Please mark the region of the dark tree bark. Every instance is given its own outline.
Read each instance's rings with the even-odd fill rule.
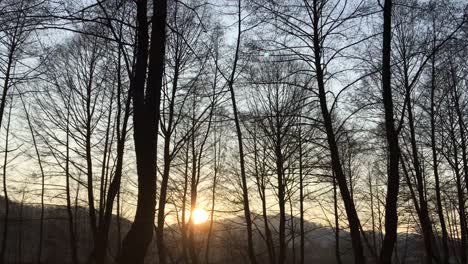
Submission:
[[[304,218],[304,186],[303,163],[303,139],[302,130],[300,126],[299,129],[299,150],[298,148],[299,154],[299,188],[300,210],[300,260],[299,264],[304,264],[305,256],[305,241]]]
[[[3,77],[4,81],[3,82],[3,87],[1,99],[0,104],[0,127],[3,119],[3,115],[5,108],[7,100],[8,92],[11,86],[12,71],[14,70],[14,65],[15,61],[14,57],[18,47],[18,40],[20,32],[20,27],[19,23],[20,15],[18,15],[17,22],[14,28],[14,34],[13,32],[11,43],[9,43],[8,52],[6,63],[6,70]]]
[[[148,43],[149,37],[147,15],[147,0],[137,0],[137,34],[136,63],[132,93],[133,105],[134,133],[135,150],[137,163],[138,183],[138,200],[135,218],[130,230],[124,239],[120,255],[118,259],[118,263],[143,263],[147,249],[152,239],[155,216],[156,188],[156,152],[159,120],[160,116],[159,111],[164,64],[166,33],[167,0],[155,1],[153,5],[153,14],[151,36],[151,46],[149,56],[149,65],[148,69],[149,75],[145,91],[145,86],[148,52]],[[166,201],[168,179],[163,177],[159,202],[162,213],[158,215],[157,243],[159,251],[160,264],[166,263],[166,256],[162,229],[164,225],[164,211],[164,205]]]
[[[114,129],[115,131],[115,126],[112,125],[113,121],[112,120],[114,108],[114,90],[111,91],[110,98],[110,103],[108,108],[108,112],[107,121],[105,132],[104,147],[101,167],[100,182],[99,202],[98,217],[98,240],[99,238],[100,228],[104,220],[104,216],[106,204],[106,195],[108,182],[108,178],[110,163],[110,152],[112,148]]]
[[[211,126],[212,122],[215,123],[213,129],[213,133],[214,137],[213,141],[213,162],[214,166],[213,171],[212,194],[211,200],[212,204],[211,207],[209,228],[206,240],[205,255],[205,260],[206,264],[209,264],[211,240],[213,232],[216,195],[216,190],[218,183],[218,174],[221,167],[221,153],[222,149],[221,138],[221,132],[216,124],[217,120],[213,120],[215,107],[215,102],[217,98],[216,94],[216,90],[218,81],[218,69],[216,66],[214,73],[213,84],[212,89],[213,95],[212,100],[212,104],[210,109],[209,126]],[[219,62],[219,37],[218,32],[216,32],[215,39],[214,63],[217,66]],[[206,134],[205,142],[209,135],[209,128]],[[201,158],[201,152],[200,155]]]
[[[344,204],[348,219],[351,237],[355,263],[366,263],[363,250],[360,233],[360,221],[353,201],[349,190],[346,176],[344,173],[340,157],[337,143],[333,126],[333,122],[328,108],[325,88],[324,75],[322,61],[322,48],[320,38],[319,24],[321,11],[319,5],[320,4],[318,0],[313,0],[313,31],[313,41],[314,61],[320,106],[327,137],[328,146],[330,151],[332,167],[337,181]]]
[[[89,212],[91,232],[93,237],[93,242],[96,246],[97,240],[97,219],[94,198],[93,171],[93,167],[91,147],[92,123],[92,115],[93,109],[92,102],[92,88],[95,71],[96,54],[93,54],[91,60],[90,64],[88,82],[86,85],[86,98],[85,96],[86,103],[86,113],[85,136],[85,149],[87,181],[87,193]]]
[[[376,232],[376,228],[374,210],[374,206],[375,208],[374,201],[374,190],[372,180],[371,172],[369,172],[368,177],[368,181],[370,193],[369,195],[370,197],[371,219],[372,229],[372,243],[373,247],[372,248],[374,257],[375,256],[377,256],[377,251]]]
[[[450,255],[448,247],[448,236],[447,229],[444,216],[442,203],[440,182],[439,171],[439,164],[437,152],[436,129],[436,104],[435,100],[436,86],[436,82],[435,61],[436,53],[434,52],[431,57],[431,84],[430,105],[430,109],[431,145],[432,159],[434,176],[435,180],[435,190],[436,196],[437,212],[440,224],[441,225],[443,254],[442,261],[443,264],[448,264]],[[434,36],[434,45],[435,47],[435,34]]]
[[[340,251],[340,230],[339,223],[338,206],[337,187],[336,179],[337,178],[333,177],[333,187],[334,203],[334,207],[335,227],[335,256],[337,263],[337,264],[341,264],[342,263]]]
[[[3,77],[3,86],[0,104],[0,127],[1,127],[9,89],[11,85],[10,83],[14,62],[14,55],[16,51],[17,47],[17,36],[19,24],[18,26],[18,22],[15,26],[13,37],[8,50],[6,70]],[[3,190],[5,201],[5,208],[4,225],[2,239],[2,244],[0,250],[0,261],[5,261],[5,254],[7,238],[8,228],[9,204],[7,186],[6,173],[8,141],[9,121],[8,121],[5,153],[5,157],[3,169]]]
[[[282,150],[282,141],[283,135],[281,134],[282,126],[279,120],[279,113],[276,113],[275,122],[275,126],[274,131],[276,135],[274,136],[276,137],[274,142],[275,146],[275,154],[277,181],[278,194],[279,216],[280,216],[279,223],[279,248],[278,263],[283,264],[286,259],[286,239],[285,226],[286,222],[285,199],[285,185],[286,185],[284,177],[284,160]]]
[[[237,25],[238,35],[237,33],[236,47],[232,70],[228,82],[228,88],[229,88],[234,118],[238,146],[239,156],[241,183],[243,201],[247,235],[247,246],[248,256],[251,264],[257,264],[253,240],[252,223],[248,191],[246,170],[245,169],[245,164],[243,140],[238,111],[234,88],[234,83],[238,62],[240,49],[242,29],[241,0],[237,0],[237,12],[238,18]]]
[[[182,250],[182,252],[184,261],[188,263],[188,241],[187,237],[188,229],[188,224],[186,220],[186,209],[185,211],[187,204],[188,182],[189,160],[189,149],[188,144],[185,149],[184,162],[184,182],[182,199],[182,203],[181,222],[182,220],[181,227]]]
[[[19,227],[18,234],[17,255],[17,259],[16,262],[19,263],[23,263],[23,233],[24,227],[23,229],[24,221],[24,217],[23,213],[24,207],[25,197],[26,191],[24,186],[21,191],[22,194],[21,199],[19,213],[19,219],[18,223]]]
[[[218,172],[220,168],[221,162],[220,163],[221,155],[221,142],[217,135],[218,132],[214,128],[213,157],[214,170],[213,173],[213,181],[212,185],[211,202],[210,219],[208,232],[206,240],[205,255],[205,264],[209,264],[210,254],[210,249],[214,223],[214,216],[216,203],[216,189],[218,182]]]
[[[451,147],[453,157],[453,161],[449,158],[447,159],[451,166],[454,171],[456,182],[458,208],[459,226],[460,230],[456,230],[455,233],[460,233],[460,263],[464,264],[467,263],[467,256],[466,252],[467,242],[467,234],[465,202],[465,197],[461,173],[460,174],[459,161],[458,144],[455,133],[455,119],[453,111],[449,110],[450,111],[449,116],[449,134],[451,143]]]
[[[37,263],[42,263],[41,260],[42,256],[43,244],[44,222],[44,206],[45,184],[45,175],[42,162],[40,153],[38,147],[35,134],[30,117],[29,112],[23,99],[22,95],[20,95],[20,99],[22,103],[24,109],[29,130],[30,131],[35,153],[38,160],[38,163],[41,175],[41,194],[40,198],[41,202],[41,208],[39,228],[39,238],[37,258]]]
[[[258,192],[261,201],[262,213],[262,218],[264,227],[265,239],[265,243],[268,251],[268,255],[270,263],[276,263],[276,254],[273,239],[272,233],[270,229],[270,224],[268,220],[268,216],[266,196],[266,172],[265,165],[266,167],[266,160],[259,161],[259,152],[257,144],[257,138],[256,134],[253,135],[254,139],[254,164],[255,170],[254,175],[255,175]],[[266,154],[266,146],[263,146],[263,158]]]
[[[70,146],[69,142],[70,142],[69,120],[70,116],[69,106],[67,105],[66,133],[66,138],[65,145],[66,149],[65,166],[66,188],[67,215],[68,219],[68,223],[69,239],[71,255],[73,264],[78,264],[77,245],[76,241],[76,237],[74,228],[74,224],[71,201],[70,186]]]
[[[147,93],[149,101],[155,101],[152,107],[152,116],[156,116],[153,133],[151,136],[153,137],[155,142],[154,147],[158,146],[157,145],[158,126],[160,117],[159,109],[160,103],[164,65],[166,36],[167,0],[162,0],[153,2],[153,24],[151,40],[151,50],[149,70],[150,75],[148,79],[148,86],[152,89],[150,93]],[[156,235],[160,264],[166,264],[166,248],[164,242],[164,233],[165,208],[167,193],[167,189],[169,177],[162,177],[160,191]],[[146,129],[144,126],[142,129]]]
[[[397,226],[398,222],[397,205],[399,186],[399,155],[398,134],[395,129],[394,120],[392,92],[391,81],[391,55],[392,15],[392,0],[385,0],[383,12],[383,37],[382,60],[382,85],[383,101],[385,112],[385,126],[387,146],[389,158],[389,162],[387,172],[388,176],[385,215],[385,234],[380,256],[380,263],[385,264],[390,264],[392,261],[392,256],[397,236]]]
[[[176,92],[177,92],[179,76],[180,67],[180,63],[179,46],[175,46],[175,61],[174,72],[172,82],[172,91],[170,97],[169,108],[168,121],[167,127],[163,129],[164,143],[163,157],[164,163],[162,176],[163,182],[161,185],[161,194],[163,189],[167,189],[167,184],[170,174],[171,164],[173,157],[171,150],[171,146],[172,134],[174,130],[174,123]],[[160,199],[158,213],[158,224],[156,230],[158,238],[158,247],[159,251],[165,254],[165,249],[163,248],[164,244],[159,245],[163,241],[165,210],[165,202]],[[178,45],[178,40],[176,45]]]
[[[197,191],[198,187],[199,175],[198,173],[199,169],[199,161],[197,152],[195,144],[196,134],[194,129],[192,129],[191,137],[191,141],[192,161],[190,185],[190,214],[188,224],[188,239],[189,253],[190,259],[192,264],[198,264],[198,255],[196,251],[195,244],[194,224],[193,213],[196,208],[198,192]],[[195,97],[192,106],[192,127],[194,127],[195,111],[196,108],[195,103]]]
[[[11,113],[12,101],[11,103],[6,129],[5,145],[5,149],[2,172],[3,176],[3,191],[5,202],[5,207],[4,220],[3,218],[4,223],[2,235],[2,242],[0,254],[0,262],[4,263],[6,262],[5,255],[7,246],[7,242],[9,225],[9,198],[7,184],[7,166],[8,162],[9,144]]]
[[[106,200],[103,204],[104,208],[102,210],[102,219],[100,222],[98,233],[98,238],[95,249],[95,259],[97,263],[105,263],[106,252],[107,250],[109,229],[110,229],[112,218],[113,206],[115,198],[120,195],[120,190],[124,158],[124,153],[127,136],[128,127],[128,122],[130,114],[131,92],[133,83],[131,80],[128,96],[124,105],[122,105],[121,98],[122,92],[121,69],[120,65],[121,53],[119,50],[117,73],[117,114],[116,118],[117,138],[117,150],[116,157],[117,159],[114,176],[111,181],[106,195],[101,198]],[[117,206],[118,216],[120,213],[120,205],[118,199],[117,203],[118,207]],[[120,252],[120,238],[119,240],[119,254]],[[118,223],[120,228],[120,220],[118,219]]]
[[[404,75],[406,91],[406,96],[407,116],[409,128],[412,160],[414,167],[414,172],[415,172],[418,197],[417,201],[419,201],[419,214],[418,214],[423,234],[424,244],[427,256],[426,263],[432,263],[432,258],[438,263],[438,257],[433,249],[433,243],[434,237],[431,220],[430,220],[427,202],[425,194],[425,186],[423,176],[416,139],[416,134],[413,113],[413,107],[411,99],[411,88],[408,79],[408,68],[405,54],[403,60]]]
[[[453,105],[456,116],[459,133],[460,141],[460,146],[462,153],[462,159],[463,173],[466,187],[468,181],[468,169],[467,150],[465,134],[465,130],[466,130],[463,119],[463,116],[460,108],[458,88],[458,82],[455,70],[455,67],[451,61],[450,64],[450,77],[451,81],[450,88],[451,96],[453,103]],[[457,176],[457,188],[458,193],[460,217],[461,245],[460,251],[461,257],[461,263],[463,264],[467,263],[468,259],[466,249],[467,251],[468,235],[468,230],[466,217],[465,204],[464,188],[461,183],[458,174]],[[456,141],[454,133],[452,133],[452,139],[454,147],[456,147]],[[456,159],[458,155],[455,148],[454,153]],[[451,120],[451,126],[455,122],[453,117]],[[455,165],[457,166],[457,172],[458,170],[458,161],[455,161]],[[456,129],[453,126],[452,131]]]

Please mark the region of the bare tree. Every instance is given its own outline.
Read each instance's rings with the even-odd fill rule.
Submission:
[[[134,129],[134,140],[137,163],[138,181],[138,202],[134,221],[122,244],[121,254],[118,259],[118,263],[143,263],[147,249],[152,239],[155,214],[156,190],[156,151],[160,109],[159,110],[163,75],[166,37],[167,0],[153,2],[153,14],[151,36],[151,44],[149,45],[149,35],[147,13],[148,4],[146,0],[138,0],[137,5],[137,31],[136,60],[132,88],[133,115]],[[166,263],[166,258],[163,235],[160,228],[164,225],[164,218],[159,213],[157,224],[158,228],[156,234],[160,263]],[[160,210],[165,208],[167,190],[167,178],[162,179],[159,201]],[[147,68],[149,73],[146,79]]]
[[[383,35],[382,58],[382,85],[383,101],[385,112],[385,127],[388,152],[389,157],[386,204],[385,217],[385,235],[380,255],[380,263],[392,263],[392,256],[397,236],[398,215],[397,212],[397,203],[399,188],[399,158],[400,154],[398,142],[398,134],[395,128],[392,93],[391,78],[391,52],[392,18],[392,0],[385,0],[383,8]]]
[[[231,72],[227,80],[228,86],[230,93],[236,131],[239,155],[239,159],[241,182],[244,213],[247,231],[247,248],[249,259],[251,264],[256,264],[257,262],[253,242],[252,221],[249,198],[245,165],[244,152],[243,140],[238,108],[235,94],[234,85],[238,64],[242,39],[241,38],[243,30],[242,27],[242,0],[237,0],[237,33],[235,53],[233,59]]]

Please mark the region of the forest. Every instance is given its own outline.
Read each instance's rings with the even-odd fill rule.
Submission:
[[[468,264],[468,0],[0,0],[0,263],[91,264],[233,264],[237,263],[256,264],[367,264]]]

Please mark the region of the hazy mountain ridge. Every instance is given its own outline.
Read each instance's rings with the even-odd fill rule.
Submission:
[[[9,206],[8,234],[6,254],[6,263],[37,263],[39,240],[40,217],[41,211],[40,206],[24,204],[22,207],[20,203],[10,201]],[[69,235],[69,225],[67,212],[65,206],[55,205],[47,205],[44,209],[44,227],[43,236],[42,263],[71,263],[71,253]],[[91,242],[91,232],[88,220],[89,219],[88,210],[80,206],[72,208],[74,217],[74,226],[76,227],[77,251],[80,263],[86,263],[92,248]],[[114,215],[110,232],[109,254],[114,255],[117,249],[117,244],[112,241],[116,241],[117,235],[116,217]],[[3,233],[5,206],[5,200],[0,196],[0,245]],[[131,224],[128,220],[121,218],[122,235],[127,231]]]
[[[37,263],[37,256],[39,240],[40,207],[10,201],[9,223],[6,256],[7,263]],[[42,263],[71,263],[71,253],[69,241],[68,220],[65,206],[46,206],[44,213],[44,225]],[[241,217],[234,217],[216,221],[213,226],[213,234],[211,242],[210,263],[247,263],[248,259],[240,249],[245,248],[244,228]],[[307,263],[336,263],[335,254],[335,234],[332,228],[319,225],[315,223],[306,221],[304,224],[306,232],[305,243],[305,258]],[[77,226],[77,242],[79,259],[80,263],[86,263],[92,250],[90,230],[88,223],[88,210],[82,207],[73,208],[74,216],[78,221]],[[423,254],[420,236],[411,233],[405,246],[405,234],[400,234],[398,244],[399,252],[404,252],[404,247],[408,245],[406,263],[420,263],[423,259]],[[176,225],[172,225],[167,230],[166,239],[171,252],[171,259],[177,263],[182,263],[183,257],[178,253],[180,234]],[[352,263],[352,252],[348,231],[340,230],[340,247],[343,263]],[[267,263],[267,252],[258,230],[263,231],[263,222],[260,216],[254,217],[256,226],[255,239],[258,252],[262,254],[259,258],[260,263]],[[196,226],[197,248],[200,259],[204,258],[206,233],[208,233],[209,222]],[[117,229],[116,218],[114,215],[110,232],[108,258],[110,263],[117,252]],[[299,262],[299,219],[294,218],[296,229],[294,255],[291,240],[288,249],[288,260],[292,263],[293,258]],[[156,246],[153,241],[146,258],[146,263],[153,263],[157,256]],[[0,234],[3,234],[5,201],[0,196]],[[132,223],[122,217],[121,222],[121,235],[122,239]],[[269,216],[271,230],[274,234],[279,216]],[[372,237],[369,233],[367,237],[372,244]],[[370,256],[367,246],[366,255]],[[288,226],[287,231],[291,231]],[[279,241],[274,241],[276,245]]]

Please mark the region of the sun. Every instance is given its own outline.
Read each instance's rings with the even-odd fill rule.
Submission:
[[[193,211],[192,220],[194,225],[195,224],[200,224],[204,223],[208,220],[209,216],[208,212],[207,212],[203,209],[198,208]]]

